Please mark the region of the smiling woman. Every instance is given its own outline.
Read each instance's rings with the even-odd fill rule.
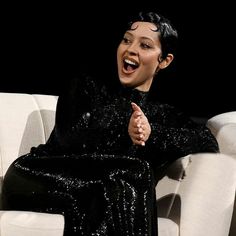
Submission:
[[[168,57],[161,61],[161,45],[159,37],[159,32],[157,35],[157,28],[154,24],[147,22],[135,22],[131,27],[125,34],[123,39],[118,48],[117,56],[118,66],[118,73],[121,83],[126,86],[131,87],[135,87],[142,91],[149,91],[153,79],[158,70],[169,65],[173,58],[173,54],[169,54]]]
[[[32,147],[31,152],[15,160],[8,169],[3,182],[2,197],[2,209],[38,211],[42,212],[59,213],[65,215],[65,236],[79,235],[134,236],[140,235],[153,236],[158,235],[157,224],[155,186],[162,177],[165,170],[177,159],[191,153],[208,152],[218,152],[218,144],[208,128],[204,125],[197,124],[182,112],[167,104],[162,104],[148,95],[153,83],[160,71],[168,67],[174,59],[175,46],[177,39],[177,32],[167,19],[153,12],[140,12],[128,25],[117,50],[117,74],[113,77],[120,83],[114,90],[89,75],[83,75],[71,81],[70,87],[58,98],[55,126],[46,144],[42,144],[37,147]]]

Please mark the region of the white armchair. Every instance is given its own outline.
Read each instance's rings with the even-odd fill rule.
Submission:
[[[158,184],[156,188],[157,192],[158,210],[159,236],[224,236],[228,235],[233,209],[234,196],[236,185],[236,150],[235,146],[236,140],[236,120],[235,118],[236,112],[227,114],[227,120],[222,117],[220,126],[218,126],[219,121],[215,118],[208,120],[208,125],[216,136],[220,144],[221,154],[210,154],[206,153],[191,155],[182,158],[175,162],[169,169],[167,174]],[[0,170],[1,178],[3,178],[9,165],[13,162],[15,158],[28,152],[32,146],[36,146],[41,143],[45,143],[54,125],[55,113],[57,97],[49,95],[36,95],[13,93],[0,93]],[[64,227],[64,219],[62,215],[21,211],[0,211],[0,236],[62,236]],[[184,173],[187,175],[182,179]]]
[[[236,111],[231,111],[233,112],[228,112],[217,115],[208,120],[207,125],[209,127],[216,138],[219,144],[221,153],[228,154],[235,157],[235,161],[236,159]]]
[[[207,125],[215,136],[219,144],[220,150],[219,154],[204,153],[186,156],[176,161],[169,169],[167,175],[157,184],[157,197],[159,204],[159,216],[170,219],[178,225],[179,229],[179,235],[184,236],[220,236],[233,235],[236,231],[233,225],[236,220],[236,210],[234,205],[236,184],[236,112],[226,112],[213,117],[207,121]],[[176,181],[168,176],[174,175],[180,178],[180,181]],[[182,174],[186,176],[181,180]],[[177,170],[181,170],[182,163],[182,172]]]

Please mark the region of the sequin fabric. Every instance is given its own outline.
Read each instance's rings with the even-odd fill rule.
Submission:
[[[155,191],[155,185],[162,176],[166,168],[176,159],[189,153],[204,152],[218,152],[217,142],[206,127],[195,123],[169,105],[158,103],[149,98],[148,94],[134,89],[122,88],[115,93],[88,77],[73,81],[68,93],[61,96],[58,101],[55,126],[47,143],[32,148],[29,154],[19,157],[9,168],[4,179],[2,195],[2,209],[25,210],[63,214],[65,218],[65,230],[64,235],[124,236],[157,236],[157,225]],[[152,131],[149,139],[144,147],[133,145],[128,134],[128,123],[132,113],[131,102],[135,102],[142,108],[150,123]]]

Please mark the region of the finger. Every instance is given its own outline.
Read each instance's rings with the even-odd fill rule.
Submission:
[[[142,115],[142,110],[141,109],[136,103],[132,102],[131,103],[131,104],[133,111],[140,112]]]
[[[142,124],[140,118],[141,117],[134,117],[130,120],[130,124],[132,128],[142,128]]]
[[[130,125],[129,129],[129,133],[132,135],[133,134],[144,134],[144,131],[142,127],[133,126],[132,128]]]
[[[144,141],[143,138],[144,138],[143,134],[132,134],[132,140],[140,142],[138,141]]]
[[[144,130],[141,128],[135,128],[134,131],[135,134],[139,134],[140,135],[144,133]]]
[[[141,128],[142,127],[142,123],[140,119],[140,117],[136,117],[138,118],[135,118],[134,122],[134,126],[138,128]]]
[[[145,146],[145,142],[141,140],[133,140],[133,142],[136,146],[137,145]]]

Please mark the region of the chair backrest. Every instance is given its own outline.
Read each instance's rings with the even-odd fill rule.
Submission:
[[[31,147],[39,145],[47,140],[54,125],[55,119],[55,113],[57,100],[57,96],[47,95],[34,95],[18,93],[0,93],[0,175],[3,177],[10,164],[18,157],[29,152]]]
[[[218,142],[221,154],[222,153],[227,154],[235,157],[236,159],[236,111],[232,111],[230,112],[222,113],[211,118],[207,121],[207,126],[209,127],[216,138]]]
[[[215,163],[210,158],[216,155],[209,154],[209,155],[203,154],[200,163],[196,157],[192,159],[192,154],[179,159],[173,163],[168,170],[168,171],[163,179],[161,179],[156,187],[156,193],[158,204],[158,216],[168,218],[172,220],[180,226],[181,212],[181,205],[186,197],[184,193],[188,191],[181,191],[185,183],[188,189],[193,179],[188,176],[182,182],[181,179],[185,174],[189,175],[190,170],[195,170],[190,174],[194,175],[194,173],[201,173],[203,167],[203,163],[211,162]],[[227,154],[231,156],[236,158],[236,112],[228,112],[217,115],[213,117],[207,121],[207,125],[216,138],[219,144],[221,154]],[[204,187],[205,186],[203,181],[202,183]],[[206,167],[204,169],[208,168],[206,163]],[[199,180],[203,178],[198,177]],[[218,168],[221,165],[217,165]],[[210,174],[214,174],[214,171]],[[189,179],[191,179],[190,184]],[[229,212],[231,209],[229,207]],[[230,214],[226,215],[229,216]]]
[[[211,130],[214,135],[217,136],[218,131],[224,126],[230,124],[236,124],[236,111],[230,111],[232,112],[227,112],[219,114],[211,118],[207,121],[207,125]]]

